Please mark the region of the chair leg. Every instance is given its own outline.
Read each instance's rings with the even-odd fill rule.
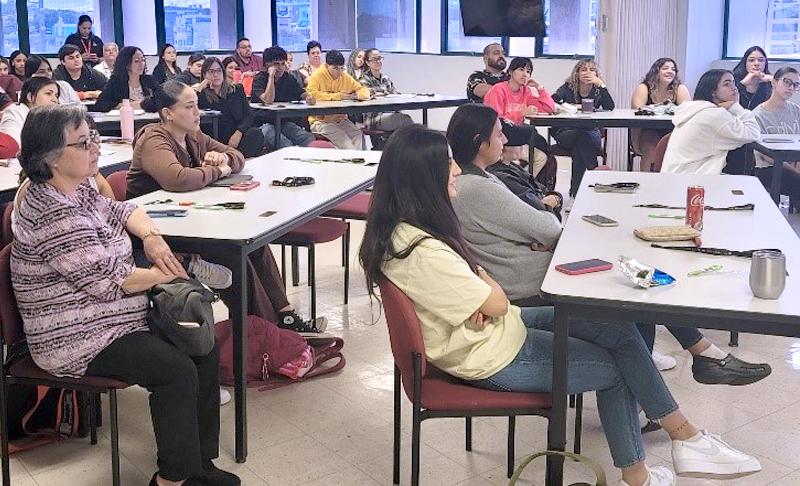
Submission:
[[[568,397],[568,404],[569,408],[575,408],[576,406],[576,397],[574,394],[570,394]]]
[[[395,364],[394,369],[394,416],[393,439],[393,484],[400,484],[400,472],[401,420],[401,376],[399,368]]]
[[[582,416],[583,398],[582,394],[578,394],[576,398],[575,425],[575,431],[574,446],[573,450],[575,454],[580,454],[581,450],[582,426]]]
[[[96,394],[92,393],[89,397],[88,402],[88,416],[90,432],[90,444],[95,445],[98,443],[97,437],[97,430],[96,419],[97,407]]]
[[[281,273],[283,281],[284,288],[286,288],[287,279],[286,278],[286,264],[285,245],[281,245]]]
[[[112,469],[112,481],[114,486],[120,486],[121,482],[120,477],[119,446],[117,401],[116,390],[112,389],[109,392],[110,419],[111,423],[110,429],[111,437]]]
[[[419,486],[420,474],[420,458],[421,424],[420,410],[415,406],[413,411],[412,420],[412,432],[411,473],[411,486]]]
[[[291,256],[292,278],[292,285],[296,287],[299,285],[299,267],[298,248],[295,246],[291,246]]]
[[[728,345],[732,347],[738,347],[739,343],[738,336],[738,332],[732,331],[730,333],[730,339]]]
[[[472,451],[472,416],[465,416],[465,451]]]
[[[349,266],[350,238],[350,224],[348,221],[347,225],[347,229],[345,234],[343,243],[345,247],[345,255],[347,255],[344,264],[344,304],[348,304],[349,298],[349,284],[350,270]]]
[[[308,254],[309,280],[309,284],[311,288],[311,318],[313,321],[316,317],[316,294],[315,271],[315,245],[312,241],[308,248]]]
[[[507,477],[511,478],[514,472],[515,458],[515,416],[511,415],[509,418],[508,430],[507,463]]]
[[[346,244],[345,240],[343,240],[342,243],[342,266],[344,267],[346,263],[349,256],[349,251]],[[342,221],[347,223],[346,219],[342,218]],[[349,222],[348,224],[348,230],[349,228]]]
[[[10,486],[10,466],[9,453],[7,413],[8,414],[7,406],[8,392],[8,386],[6,381],[5,370],[0,370],[4,374],[0,379],[0,438],[2,458],[2,482],[3,486]]]

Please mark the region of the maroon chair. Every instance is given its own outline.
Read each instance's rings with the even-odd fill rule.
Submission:
[[[292,282],[295,287],[299,284],[299,270],[297,247],[304,247],[308,249],[308,284],[311,288],[311,318],[316,319],[316,287],[315,264],[315,248],[317,244],[326,243],[340,238],[344,238],[345,251],[349,255],[349,223],[335,219],[320,217],[312,220],[290,231],[272,243],[281,245],[281,270],[285,285],[286,275],[285,246],[292,247]],[[349,290],[349,259],[346,259],[344,267],[344,303],[348,304]]]
[[[107,178],[107,180],[117,201],[126,201],[127,181],[127,170],[121,170],[112,173]]]
[[[333,218],[339,218],[344,221],[351,220],[358,220],[362,221],[366,220],[371,198],[371,192],[366,191],[355,195],[322,215]],[[350,228],[348,224],[348,230],[342,242],[342,266],[345,266],[349,257]]]
[[[472,451],[472,416],[508,416],[509,420],[507,451],[507,477],[511,477],[514,471],[515,427],[515,417],[519,415],[536,415],[549,418],[552,399],[551,393],[525,393],[492,391],[467,385],[462,381],[439,370],[427,362],[420,323],[410,299],[397,287],[383,277],[379,282],[381,297],[386,315],[391,347],[395,362],[394,391],[393,484],[399,484],[400,474],[399,459],[400,455],[401,403],[400,391],[402,387],[412,404],[412,421],[411,485],[419,485],[420,460],[421,421],[431,418],[444,418],[465,417],[465,445],[467,451]],[[580,449],[582,399],[578,395],[575,428],[575,448],[577,454]]]
[[[672,133],[668,133],[661,138],[657,144],[654,150],[654,158],[651,171],[656,173],[660,172],[663,162],[670,137]]]
[[[327,148],[336,149],[337,147],[331,142],[326,139],[316,139],[309,144],[308,147],[319,148]]]
[[[86,392],[95,397],[102,393],[109,393],[109,398],[112,468],[112,481],[114,486],[120,486],[120,472],[117,402],[116,391],[131,386],[124,382],[108,378],[85,376],[81,378],[57,377],[46,372],[38,367],[29,355],[13,362],[10,366],[6,361],[5,350],[7,346],[9,355],[16,354],[25,355],[19,351],[26,348],[22,320],[17,307],[11,281],[10,258],[12,245],[6,245],[0,253],[0,300],[3,304],[0,308],[0,321],[2,328],[0,335],[0,363],[4,363],[3,370],[0,374],[0,441],[2,445],[2,466],[3,486],[10,486],[10,474],[7,411],[9,385],[15,384],[30,385],[40,385]],[[89,400],[90,439],[92,444],[97,444],[95,400]]]

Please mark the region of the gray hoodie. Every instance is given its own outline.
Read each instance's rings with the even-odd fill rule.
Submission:
[[[553,213],[535,209],[522,201],[496,177],[476,168],[468,171],[456,179],[457,196],[451,201],[462,227],[462,233],[477,261],[501,286],[511,301],[539,295],[541,285],[552,257],[551,251],[533,251],[530,244],[537,242],[553,249],[561,233],[561,225]]]

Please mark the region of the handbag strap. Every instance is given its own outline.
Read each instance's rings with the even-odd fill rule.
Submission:
[[[558,451],[546,450],[531,455],[522,460],[509,481],[509,486],[515,486],[526,466],[538,457],[547,456],[560,456],[570,458],[587,466],[594,472],[596,479],[596,486],[607,486],[607,482],[604,470],[595,461],[588,457],[583,455],[564,451]],[[576,483],[571,486],[581,486],[586,483]]]

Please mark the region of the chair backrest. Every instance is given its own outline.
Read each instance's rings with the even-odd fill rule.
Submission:
[[[107,180],[113,192],[114,196],[117,201],[122,201],[126,200],[127,182],[127,170],[120,170],[108,175]]]
[[[413,374],[413,364],[412,353],[419,353],[422,357],[421,375],[426,376],[426,364],[424,342],[421,329],[421,325],[412,302],[405,293],[386,278],[380,278],[379,283],[380,292],[389,332],[391,348],[395,362],[400,370],[406,385],[406,390],[410,391],[410,385]]]
[[[0,324],[2,327],[2,339],[4,344],[8,345],[12,345],[24,339],[23,322],[18,310],[11,280],[10,258],[11,256],[12,245],[8,244],[0,252]]]
[[[671,134],[672,133],[668,133],[662,137],[657,144],[654,150],[652,169],[650,170],[653,172],[660,172],[663,162],[665,154]]]
[[[13,210],[14,201],[12,200],[5,205],[3,210],[2,219],[2,231],[0,234],[0,248],[4,247],[9,244],[13,241],[13,232],[11,222],[11,214]]]

